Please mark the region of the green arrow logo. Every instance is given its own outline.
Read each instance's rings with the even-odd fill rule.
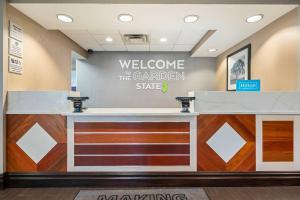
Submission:
[[[162,92],[165,93],[168,91],[168,86],[169,88],[168,83],[167,81],[163,81],[162,84]]]

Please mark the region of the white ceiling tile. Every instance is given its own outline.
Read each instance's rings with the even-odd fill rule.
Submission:
[[[102,45],[103,49],[106,51],[127,51],[127,50],[126,46],[122,45]]]
[[[104,50],[102,46],[97,44],[98,43],[90,44],[86,43],[77,44],[80,46],[84,49],[86,50],[91,49],[94,51],[103,51]]]
[[[104,47],[103,49],[102,45],[95,44],[97,45],[83,45],[82,47],[87,50],[90,49],[94,51],[104,51]]]
[[[170,44],[174,45],[179,35],[180,31],[181,30],[155,30],[151,32],[150,43],[152,45]],[[162,39],[163,37],[167,39],[167,41],[163,43],[161,42],[160,41],[161,37]]]
[[[149,51],[150,49],[149,45],[126,45],[128,51]]]
[[[106,34],[102,35],[93,35],[93,36],[100,45],[111,45],[109,44],[116,45],[122,45],[124,44],[122,39],[120,35],[121,34]],[[110,37],[114,40],[111,42],[106,42],[105,38]]]
[[[100,35],[115,34],[119,34],[119,31],[118,30],[108,29],[93,29],[91,30],[87,30],[89,34],[90,33],[92,35]]]
[[[101,47],[97,42],[91,35],[87,34],[81,35],[83,34],[70,34],[67,36],[83,48],[87,50],[88,49],[101,49]]]
[[[197,30],[193,29],[195,30],[182,30],[177,39],[175,44],[188,45],[194,45],[204,36],[207,31],[208,30]]]
[[[167,45],[150,45],[150,51],[172,51],[173,47],[173,45],[169,45],[165,44]]]
[[[223,39],[219,36],[224,34],[220,32],[222,32],[225,30],[218,30],[210,37],[209,37],[207,41],[203,44],[202,44],[200,48],[196,49],[196,51],[190,56],[193,57],[217,57],[221,52],[222,54],[223,49],[221,46],[227,45],[232,42],[230,42],[228,39],[225,43],[224,39]],[[208,50],[214,48],[219,50],[215,52],[208,52],[210,51]],[[224,49],[227,49],[231,47],[229,46],[227,46],[229,47]]]
[[[96,41],[93,37],[88,34],[81,35],[73,34],[69,34],[68,37],[76,42],[81,43],[96,43]]]
[[[118,32],[121,32],[119,33],[123,35],[126,34],[143,34],[150,35],[151,31],[150,30],[136,29],[123,29]]]
[[[62,32],[66,35],[84,35],[88,33],[87,30],[73,29],[62,29],[61,32]]]
[[[66,35],[84,35],[85,30],[89,30],[93,35],[117,34],[119,31],[131,33],[146,31],[150,31],[151,39],[151,44],[160,45],[159,39],[165,36],[168,40],[167,44],[191,44],[196,42],[199,38],[199,33],[193,29],[214,30],[218,30],[211,39],[205,42],[192,56],[200,57],[213,56],[217,56],[231,47],[255,33],[285,14],[297,7],[297,5],[280,5],[268,4],[262,5],[254,4],[250,5],[230,4],[216,4],[212,5],[204,4],[124,4],[64,4],[52,3],[54,4],[30,3],[23,4],[15,3],[11,3],[11,5],[44,27],[49,30],[61,30],[66,32]],[[245,19],[254,13],[262,13],[265,15],[264,19],[259,23],[249,25],[245,23]],[[55,16],[58,13],[67,13],[74,18],[73,23],[60,23]],[[125,11],[134,15],[134,20],[129,23],[123,23],[118,20],[117,16]],[[183,17],[190,13],[199,14],[199,22],[187,24],[183,22]],[[216,48],[220,50],[212,54],[207,52],[208,48]],[[76,42],[86,46],[85,42],[82,43],[82,37],[79,42],[75,38],[71,38]],[[182,31],[182,36],[178,34]],[[91,47],[92,43],[87,44]],[[162,49],[168,49],[163,46]],[[89,12],[81,12],[84,10]],[[121,49],[125,47],[121,46]]]
[[[174,45],[173,49],[171,50],[176,51],[182,51],[187,52],[191,51],[191,49],[195,46],[193,45]]]

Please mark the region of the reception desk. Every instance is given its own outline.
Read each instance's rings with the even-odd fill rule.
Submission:
[[[129,171],[133,172],[140,171],[197,171],[196,155],[197,113],[180,113],[180,109],[143,109],[88,109],[82,113],[66,113],[68,123],[67,128],[68,134],[67,138],[68,144],[68,165],[68,171],[83,171],[102,172],[113,171],[120,172]]]
[[[232,180],[228,185],[241,184],[241,176],[246,186],[255,177],[262,179],[271,174],[274,178],[265,180],[277,180],[276,184],[283,183],[277,176],[289,175],[288,180],[290,184],[296,184],[300,179],[296,172],[300,170],[300,99],[299,93],[245,93],[241,94],[220,92],[194,92],[189,94],[195,96],[196,100],[191,109],[191,113],[181,113],[179,108],[88,108],[82,113],[73,113],[67,101],[63,100],[68,94],[49,95],[48,99],[61,97],[62,101],[56,101],[61,106],[60,111],[43,108],[30,109],[26,103],[26,98],[22,101],[26,108],[14,106],[14,99],[22,99],[18,93],[10,93],[11,107],[7,113],[7,171],[11,177],[26,175],[35,176],[46,173],[54,173],[59,177],[58,172],[68,177],[78,173],[82,176],[87,173],[94,173],[95,176],[116,177],[127,180],[128,173],[135,174],[133,179],[142,176],[159,177],[160,182],[153,185],[162,183],[175,186],[182,185],[209,185],[224,184],[223,180]],[[165,183],[162,179],[166,176],[177,181]],[[88,182],[88,178],[79,178],[86,183],[100,185],[96,182]],[[212,183],[207,179],[220,180]]]

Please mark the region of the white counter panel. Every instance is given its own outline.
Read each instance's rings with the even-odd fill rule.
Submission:
[[[62,113],[63,115],[70,116],[79,116],[77,117],[84,116],[195,116],[199,114],[194,112],[186,113],[181,113],[181,108],[89,108],[80,113],[68,112]]]
[[[73,92],[67,91],[9,91],[7,99],[7,114],[60,114],[63,112],[67,112],[72,110],[72,103],[66,99],[70,95],[74,96],[79,94]]]
[[[240,92],[241,93],[233,92],[216,92],[196,91],[194,92],[189,92],[190,96],[195,96],[196,98],[193,107],[195,112],[199,112],[201,114],[220,114],[224,113],[229,114],[238,114],[242,113],[253,114],[300,114],[300,92]]]

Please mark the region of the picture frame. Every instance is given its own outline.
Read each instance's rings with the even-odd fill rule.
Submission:
[[[227,91],[236,91],[236,81],[239,80],[250,80],[251,78],[251,44],[249,44],[245,46],[227,56]]]

